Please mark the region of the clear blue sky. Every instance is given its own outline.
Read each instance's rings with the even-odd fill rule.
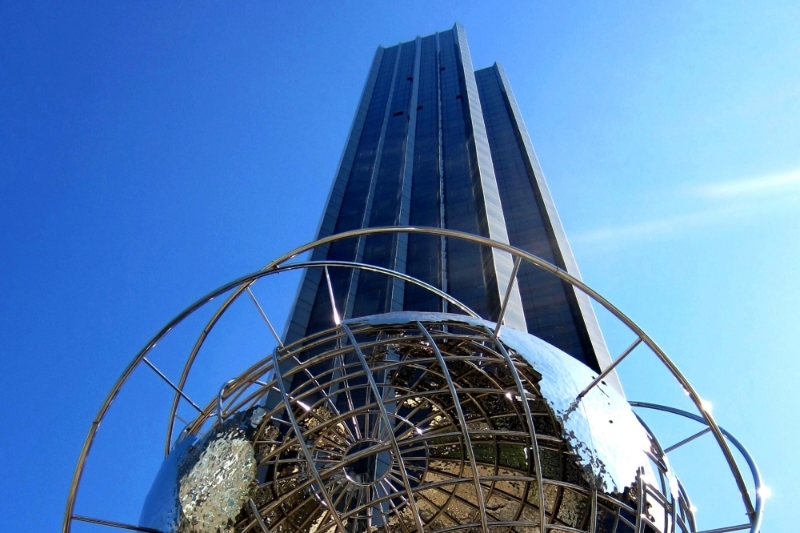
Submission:
[[[456,20],[466,27],[475,67],[502,62],[513,87],[585,280],[624,310],[660,343],[713,406],[717,420],[749,446],[774,494],[768,504],[764,531],[791,531],[796,527],[798,414],[800,257],[800,5],[796,2],[516,3],[400,2],[350,2],[334,7],[320,3],[4,2],[0,5],[0,318],[0,428],[0,514],[6,531],[53,531],[59,528],[69,481],[83,438],[104,396],[129,360],[166,321],[201,295],[312,238],[375,48],[451,27]],[[153,477],[160,443],[140,445],[164,429],[164,394],[120,398],[119,422],[104,424],[99,437],[127,443],[114,450],[99,444],[86,478],[100,488],[86,489],[77,511],[116,508],[102,515],[136,521],[141,495]],[[263,297],[273,317],[282,321],[295,287],[293,278]],[[698,519],[714,522],[725,509],[707,487],[691,495],[698,501]],[[644,365],[636,361],[622,371],[631,400],[645,393]],[[706,467],[686,453],[682,477],[702,485]],[[220,383],[230,376],[222,359],[214,363]],[[613,352],[627,341],[608,327]],[[117,454],[149,465],[133,472]],[[135,414],[158,404],[151,421]],[[162,365],[174,376],[178,370],[165,359]]]

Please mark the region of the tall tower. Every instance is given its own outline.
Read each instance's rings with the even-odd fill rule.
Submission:
[[[474,71],[464,29],[458,24],[453,29],[386,48],[378,47],[318,230],[318,238],[361,228],[384,226],[414,226],[439,227],[471,233],[515,246],[546,260],[578,278],[579,272],[505,72],[498,64]],[[317,248],[311,258],[366,263],[404,272],[448,292],[486,318],[496,321],[513,266],[510,255],[455,240],[428,235],[377,235],[344,241]],[[587,295],[555,277],[529,264],[522,264],[504,315],[505,324],[540,337],[598,372],[610,364],[609,354]],[[331,269],[331,292],[319,269],[305,274],[284,336],[288,343],[333,326],[330,293],[343,319],[401,310],[458,312],[426,290],[379,274],[355,270]]]

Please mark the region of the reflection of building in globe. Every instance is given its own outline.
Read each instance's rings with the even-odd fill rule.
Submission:
[[[167,460],[142,516],[142,525],[161,531],[225,531],[336,532],[487,531],[538,532],[543,522],[554,531],[693,531],[690,508],[659,450],[621,396],[602,382],[576,404],[575,398],[594,375],[587,367],[537,338],[505,327],[496,338],[494,324],[458,315],[403,312],[347,321],[340,326],[279,350],[250,369],[226,389],[225,422],[199,441],[188,435]],[[199,457],[220,455],[217,450],[227,450],[227,459],[203,462]],[[189,434],[205,422],[202,416],[189,429]]]

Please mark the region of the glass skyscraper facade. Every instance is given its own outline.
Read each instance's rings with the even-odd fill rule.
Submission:
[[[457,24],[453,29],[386,48],[378,47],[318,231],[318,238],[361,228],[385,226],[416,226],[441,227],[476,234],[523,249],[576,276],[580,276],[506,75],[498,64],[474,71],[464,29]],[[312,259],[357,261],[403,272],[444,290],[489,320],[496,321],[513,268],[511,256],[464,241],[420,234],[384,234],[350,239],[314,249]],[[504,316],[504,324],[539,337],[598,371],[611,361],[588,297],[554,276],[529,264],[522,264]],[[401,310],[457,312],[427,290],[377,273],[333,267],[329,272],[336,307],[342,319]],[[304,275],[285,333],[287,343],[333,326],[330,293],[322,269],[311,269]]]

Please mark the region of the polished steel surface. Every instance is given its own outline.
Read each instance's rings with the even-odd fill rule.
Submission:
[[[460,528],[489,532],[498,526],[536,532],[540,523],[586,532],[592,521],[592,489],[600,489],[594,521],[622,533],[643,519],[654,531],[690,531],[678,522],[661,523],[675,505],[683,513],[689,503],[664,493],[640,474],[650,462],[646,450],[627,447],[625,455],[638,454],[638,462],[612,491],[606,490],[605,474],[619,458],[595,454],[587,459],[581,452],[607,437],[587,423],[569,426],[552,406],[568,407],[575,360],[533,337],[528,344],[520,340],[520,333],[504,327],[508,340],[494,336],[492,323],[457,315],[403,312],[347,321],[321,339],[329,349],[321,353],[303,346],[273,352],[243,379],[226,388],[223,412],[241,414],[227,417],[222,426],[190,448],[179,447],[179,454],[215,459],[186,468],[186,459],[178,461],[178,471],[189,471],[175,482],[179,505],[168,515],[174,521],[152,520],[146,507],[141,524],[167,532],[200,531],[212,524],[232,530],[252,530],[263,522],[269,531],[437,531]],[[246,443],[241,437],[242,413],[257,413],[256,430]],[[308,370],[316,377],[288,391],[284,383]],[[269,411],[258,410],[270,393],[280,392],[281,401]],[[237,401],[236,392],[256,382],[262,383],[246,401]],[[232,460],[219,466],[220,451],[230,449]],[[602,417],[615,416],[618,428],[625,413],[602,413]],[[636,435],[620,434],[621,442],[637,442]],[[570,414],[572,418],[597,416],[590,411]],[[288,361],[295,367],[285,374],[279,368]],[[632,418],[629,408],[620,397],[619,407]],[[157,496],[168,492],[159,484],[152,489]],[[193,422],[195,428],[203,427],[208,415]],[[545,397],[545,389],[554,397],[566,391],[565,399]],[[616,394],[610,389],[596,395]],[[248,503],[251,498],[259,514]],[[261,474],[253,480],[256,467]]]
[[[743,528],[757,533],[761,517],[760,478],[748,454],[744,456],[755,483],[751,491],[728,444],[729,436],[719,428],[688,381],[655,342],[624,314],[581,281],[535,256],[496,241],[445,229],[392,227],[358,230],[321,239],[286,254],[258,272],[240,278],[203,297],[164,327],[129,364],[101,407],[83,447],[68,498],[63,531],[68,533],[74,520],[113,524],[113,509],[101,517],[87,517],[74,509],[81,479],[97,429],[135,368],[144,363],[175,391],[167,435],[168,464],[175,466],[173,474],[158,477],[151,500],[162,484],[180,494],[182,461],[176,451],[202,455],[231,420],[252,425],[254,433],[236,437],[252,446],[256,473],[246,492],[228,486],[225,530],[236,531],[423,530],[540,531],[542,522],[553,531],[697,531],[687,495],[667,466],[666,453],[647,427],[638,423],[626,400],[584,366],[533,336],[483,320],[444,292],[399,272],[356,263],[320,261],[290,263],[301,253],[339,240],[381,233],[425,233],[494,248],[555,275],[606,308],[648,348],[635,357],[656,356],[698,408],[692,416],[708,428],[732,474],[718,482],[738,485],[748,522]],[[283,347],[278,338],[273,355],[253,365],[210,398],[194,398],[203,412],[174,438],[178,405],[191,401],[183,393],[193,365],[210,332],[234,302],[246,292],[273,335],[271,323],[249,288],[258,280],[290,269],[345,268],[369,270],[422,286],[465,315],[395,313],[352,319]],[[156,344],[195,311],[222,295],[228,296],[201,331],[185,361],[180,379],[173,382],[147,359]],[[165,532],[194,523],[179,500],[165,516],[183,517],[153,529],[145,513],[139,526]],[[205,488],[187,487],[185,494],[203,494],[212,505],[210,476],[198,471],[193,478]],[[260,404],[269,412],[255,420],[251,415]]]
[[[179,497],[168,522],[144,510],[141,525],[169,532],[211,531],[197,527],[214,524],[226,531],[250,531],[264,523],[269,531],[436,531],[460,529],[488,532],[500,527],[535,532],[543,522],[552,529],[587,531],[593,522],[599,531],[694,531],[689,502],[680,494],[676,480],[660,487],[655,474],[671,476],[660,453],[623,398],[609,387],[594,388],[577,411],[570,407],[581,382],[591,377],[591,371],[564,353],[529,335],[506,327],[495,337],[492,323],[460,315],[402,312],[347,320],[310,346],[278,349],[225,391],[225,419],[221,427],[187,450],[183,445],[166,460],[171,466],[174,453],[215,459],[185,467],[187,459],[178,459],[179,479],[159,480],[152,493],[162,496],[171,483]],[[239,430],[249,419],[256,430],[245,443]],[[258,382],[255,393],[240,401],[236,393]],[[218,451],[230,449],[231,460],[221,467]],[[191,426],[202,427],[209,417],[199,417]],[[269,394],[280,391],[279,402],[269,402]],[[292,368],[285,373],[280,370],[288,362]]]

